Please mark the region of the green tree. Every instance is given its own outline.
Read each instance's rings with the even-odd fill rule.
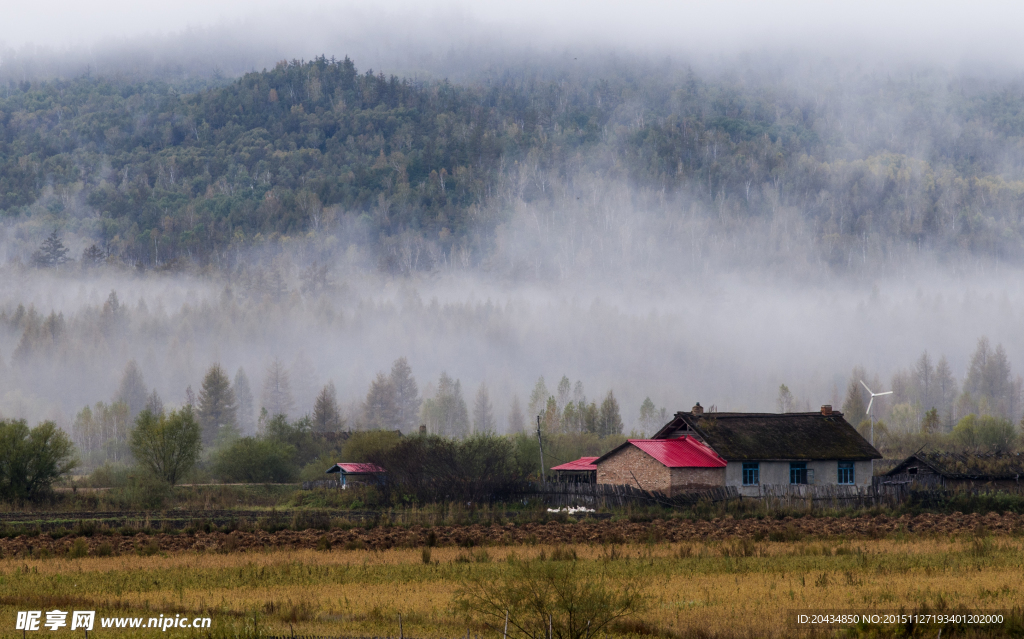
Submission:
[[[556,398],[554,396],[550,396],[547,401],[542,420],[542,426],[545,433],[554,434],[561,432],[561,414],[559,410]]]
[[[367,394],[363,409],[364,426],[369,429],[397,429],[398,405],[394,386],[391,379],[381,371],[372,382]]]
[[[556,389],[556,399],[559,412],[560,411],[564,410],[565,406],[571,401],[572,387],[571,382],[567,376],[563,375]]]
[[[81,259],[81,264],[83,268],[88,268],[100,265],[105,261],[106,257],[103,250],[99,248],[96,244],[92,244],[88,248],[84,250]]]
[[[251,434],[256,430],[255,401],[248,378],[242,367],[238,368],[233,381],[232,387],[237,403],[237,426],[242,433]]]
[[[514,434],[527,431],[527,421],[522,409],[518,395],[514,395],[512,399],[507,419],[507,433]]]
[[[646,397],[640,408],[639,424],[642,431],[647,435],[652,434],[660,424],[657,424],[658,414],[656,406],[650,397]]]
[[[933,434],[938,432],[941,426],[941,422],[937,408],[932,408],[926,412],[924,417],[921,422],[921,432],[927,434]]]
[[[141,370],[134,359],[127,362],[114,402],[123,402],[128,408],[130,420],[134,420],[145,407],[148,396],[148,391]]]
[[[1018,434],[1013,423],[1003,418],[990,415],[977,416],[972,413],[962,418],[954,428],[952,434],[954,441],[962,448],[974,451],[1001,452],[1009,452],[1014,449],[1018,438]]]
[[[323,387],[315,402],[312,419],[314,432],[336,432],[342,430],[343,424],[337,403],[336,392],[333,382],[330,382]]]
[[[294,407],[294,401],[291,391],[289,378],[285,368],[279,359],[275,358],[268,367],[263,387],[262,398],[262,408],[266,409],[270,417],[281,415],[289,415]]]
[[[50,491],[54,482],[70,473],[78,465],[74,455],[74,447],[69,438],[49,420],[29,430],[25,420],[0,420],[0,499],[36,499]]]
[[[404,433],[412,433],[418,426],[418,420],[421,403],[416,382],[411,370],[405,357],[401,357],[393,362],[389,379],[392,385],[395,399],[395,427],[400,429]]]
[[[237,415],[237,405],[235,396],[228,378],[219,364],[214,364],[208,371],[204,378],[199,396],[199,404],[197,414],[198,420],[202,430],[202,439],[204,447],[209,447],[220,438],[224,438],[224,428],[234,432],[236,427]]]
[[[778,413],[787,413],[792,412],[795,404],[795,399],[786,384],[781,384],[778,391],[777,402]]]
[[[59,236],[58,232],[55,228],[52,233],[45,239],[39,249],[33,256],[33,262],[38,266],[44,268],[49,268],[62,265],[68,261],[67,255],[69,251],[64,245]]]
[[[462,395],[460,381],[451,378],[446,372],[442,372],[438,383],[438,387],[434,398],[424,401],[422,410],[424,421],[427,425],[430,432],[439,435],[452,438],[462,438],[469,434],[470,425],[467,405]]]
[[[602,437],[610,435],[621,434],[623,427],[618,403],[610,389],[600,407],[598,435]]]
[[[546,410],[547,401],[550,396],[543,376],[541,376],[536,383],[534,388],[531,393],[527,408],[527,418],[531,423]]]
[[[842,411],[847,422],[858,426],[866,417],[866,403],[864,399],[864,389],[861,384],[861,380],[866,379],[867,375],[863,368],[858,366],[853,369],[845,400],[842,407]]]
[[[190,407],[187,406],[165,415],[156,415],[145,410],[140,413],[130,437],[130,449],[136,460],[160,479],[174,486],[195,464],[202,449],[202,440],[199,425]]]
[[[494,433],[496,424],[493,413],[493,408],[490,402],[486,385],[481,383],[474,402],[473,417],[473,433]]]

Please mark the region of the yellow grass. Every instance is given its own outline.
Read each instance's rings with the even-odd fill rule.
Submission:
[[[102,615],[211,614],[219,631],[232,624],[237,628],[255,613],[271,634],[398,636],[398,614],[402,614],[406,637],[464,636],[467,631],[495,635],[480,619],[466,618],[454,605],[457,588],[468,577],[499,579],[511,554],[528,561],[551,556],[556,549],[547,545],[479,549],[433,548],[428,566],[420,549],[259,551],[225,554],[187,552],[169,555],[44,560],[0,559],[0,636],[22,636],[13,629],[17,610],[95,609]],[[1024,541],[1017,537],[945,537],[907,540],[890,539],[843,542],[731,542],[700,544],[573,545],[583,573],[641,577],[648,586],[651,606],[641,617],[649,626],[669,633],[698,628],[711,632],[749,631],[786,637],[785,613],[794,609],[892,610],[922,606],[1004,610],[1024,603]],[[155,636],[155,631],[100,630],[106,637]],[[38,636],[70,635],[45,629]],[[174,630],[162,634],[184,636],[192,631]]]

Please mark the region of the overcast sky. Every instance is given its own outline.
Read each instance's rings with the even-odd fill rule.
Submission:
[[[1024,2],[886,1],[837,2],[793,0],[777,2],[742,0],[638,1],[633,2],[524,0],[496,2],[462,2],[438,0],[353,2],[342,0],[303,4],[273,0],[184,0],[158,3],[133,0],[52,0],[48,2],[6,1],[0,21],[0,47],[22,51],[36,47],[50,49],[105,47],[179,37],[193,33],[230,33],[236,37],[259,39],[303,58],[320,52],[343,56],[345,50],[315,51],[329,47],[343,50],[349,33],[380,40],[383,47],[397,34],[416,34],[435,45],[461,46],[499,37],[512,44],[540,47],[593,44],[647,53],[703,51],[729,53],[767,48],[820,49],[829,54],[868,53],[888,57],[936,59],[944,64],[1002,64],[1020,68],[1024,62],[1024,48],[1018,47],[1019,29],[1024,20]]]

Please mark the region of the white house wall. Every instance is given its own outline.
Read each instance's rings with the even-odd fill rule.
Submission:
[[[790,481],[790,461],[760,461],[759,466],[759,482],[761,486],[768,485],[788,485]],[[827,461],[807,461],[807,468],[814,471],[814,485],[836,485],[838,481],[838,459]],[[726,486],[736,486],[743,496],[758,496],[758,486],[742,486],[742,474],[743,462],[728,462],[726,468]],[[870,461],[855,461],[854,466],[854,474],[855,484],[859,486],[871,485],[872,465]]]

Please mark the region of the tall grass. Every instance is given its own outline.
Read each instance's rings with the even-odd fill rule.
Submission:
[[[604,584],[640,583],[650,606],[640,619],[608,626],[608,636],[695,636],[794,636],[786,622],[787,609],[1010,609],[1024,601],[1019,569],[1024,539],[980,532],[957,535],[851,540],[755,541],[751,539],[715,542],[606,544],[492,546],[484,548],[434,547],[427,556],[421,548],[371,551],[334,546],[317,550],[250,551],[245,553],[193,552],[147,554],[146,550],[109,557],[0,558],[0,619],[13,619],[16,610],[95,607],[102,614],[210,614],[219,624],[216,636],[303,635],[398,636],[397,615],[402,614],[405,636],[434,637],[500,633],[496,619],[456,607],[456,593],[466,584],[501,581],[518,562],[577,564],[576,580],[602,579]],[[118,637],[135,636],[119,630]]]

